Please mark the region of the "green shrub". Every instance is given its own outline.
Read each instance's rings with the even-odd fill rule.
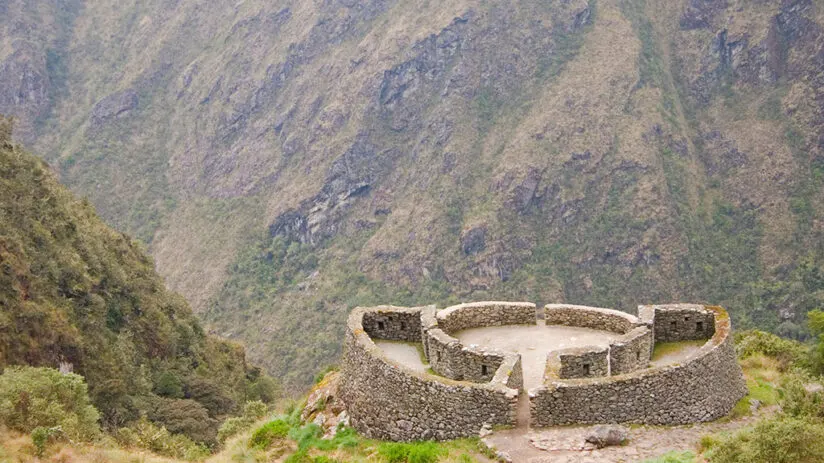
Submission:
[[[38,428],[60,428],[64,436],[75,441],[88,441],[98,436],[100,431],[98,423],[99,413],[91,404],[83,377],[75,374],[62,374],[57,370],[46,368],[20,367],[8,367],[0,377],[0,422],[9,428],[24,433],[29,433]]]
[[[815,390],[809,390],[805,387],[805,383],[810,382],[811,379],[799,373],[795,373],[786,376],[782,379],[780,392],[781,396],[780,403],[783,412],[789,416],[802,418],[805,417],[815,417],[819,418],[824,417],[824,392]]]
[[[761,354],[779,360],[783,370],[795,365],[801,365],[805,360],[808,355],[809,349],[799,342],[785,339],[773,334],[755,330],[752,330],[735,333],[736,351],[740,359],[744,359],[751,356]]]
[[[154,387],[154,391],[156,394],[161,396],[175,399],[184,397],[183,383],[178,374],[170,371],[166,371],[161,373],[155,382]]]
[[[223,443],[229,438],[249,428],[252,424],[266,416],[269,410],[267,405],[261,401],[257,400],[247,402],[244,406],[243,415],[239,417],[232,417],[225,420],[218,429],[217,437],[219,442]]]
[[[211,445],[217,444],[218,422],[209,416],[208,410],[199,402],[188,399],[172,399],[159,397],[152,400],[153,404],[149,409],[147,417],[156,424],[165,427],[171,434],[183,434],[195,441]]]
[[[210,454],[209,450],[206,446],[196,443],[186,436],[181,434],[172,434],[164,427],[153,424],[144,417],[139,420],[129,427],[119,429],[114,436],[119,444],[128,448],[142,448],[167,457],[189,460],[202,460]]]
[[[247,421],[252,422],[262,419],[269,411],[268,407],[263,401],[258,400],[254,401],[248,401],[244,406],[242,418]]]
[[[37,456],[42,457],[49,443],[59,438],[62,434],[62,430],[59,426],[50,428],[42,427],[36,427],[31,433],[32,442],[35,447]]]
[[[250,424],[242,417],[231,417],[224,421],[219,428],[217,437],[219,442],[223,443],[229,438],[238,434],[248,428]]]
[[[777,417],[759,422],[755,427],[740,431],[732,435],[721,437],[706,454],[711,463],[812,463],[824,461],[824,426],[811,420],[788,417]]]
[[[286,438],[291,428],[291,425],[282,419],[278,419],[265,424],[256,430],[255,431],[249,441],[249,447],[264,449],[264,450],[271,446],[275,440]]]
[[[246,389],[246,398],[258,400],[268,403],[274,402],[276,398],[280,396],[282,392],[282,388],[279,382],[270,376],[260,375],[252,380],[247,380]]]
[[[378,454],[388,463],[434,463],[438,461],[440,457],[446,454],[445,449],[436,443],[429,441],[424,442],[402,443],[384,443],[379,445],[378,450]]]

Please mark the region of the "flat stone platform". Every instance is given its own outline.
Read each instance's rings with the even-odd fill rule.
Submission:
[[[377,347],[381,348],[388,358],[403,365],[408,367],[417,372],[425,372],[430,367],[423,363],[421,356],[420,343],[405,342],[399,341],[373,340]]]
[[[538,325],[495,326],[469,329],[454,334],[465,346],[474,344],[503,351],[519,353],[521,357],[524,379],[524,388],[528,390],[542,385],[548,352],[574,347],[593,346],[605,347],[609,346],[610,342],[622,336],[616,333],[592,329],[557,325],[546,326],[544,320],[540,320]]]

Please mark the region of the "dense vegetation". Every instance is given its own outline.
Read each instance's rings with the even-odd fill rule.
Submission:
[[[87,201],[78,200],[58,183],[48,166],[11,143],[9,121],[0,118],[0,368],[14,374],[13,364],[70,369],[85,378],[92,404],[99,410],[103,427],[112,431],[143,418],[199,442],[215,445],[218,427],[223,418],[238,413],[246,400],[273,400],[277,392],[277,383],[246,362],[243,347],[207,335],[183,298],[168,291],[141,247],[128,237],[105,226]],[[34,382],[21,387],[34,387]]]

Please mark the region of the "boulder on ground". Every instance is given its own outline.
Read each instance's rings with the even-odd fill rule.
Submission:
[[[598,448],[602,448],[610,446],[623,445],[628,439],[629,431],[625,426],[611,425],[600,425],[592,428],[591,432],[585,437],[586,442],[594,445]]]

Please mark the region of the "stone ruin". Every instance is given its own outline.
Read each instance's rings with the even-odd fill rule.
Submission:
[[[728,313],[720,307],[689,304],[639,306],[638,316],[603,308],[550,304],[541,311],[532,303],[483,302],[453,306],[439,311],[433,306],[409,308],[386,306],[354,309],[348,320],[341,373],[340,396],[347,408],[352,426],[367,437],[401,441],[433,439],[444,440],[477,435],[483,427],[524,425],[525,413],[530,427],[578,424],[629,423],[676,425],[714,420],[726,416],[747,391],[740,366],[736,361]],[[525,391],[520,354],[464,344],[453,335],[459,331],[481,327],[537,324],[544,319],[546,324],[595,329],[616,335],[607,347],[577,347],[547,352],[543,384]],[[388,357],[374,340],[419,342],[430,369],[420,372]],[[656,367],[649,363],[655,344],[689,340],[707,341],[676,363]]]

